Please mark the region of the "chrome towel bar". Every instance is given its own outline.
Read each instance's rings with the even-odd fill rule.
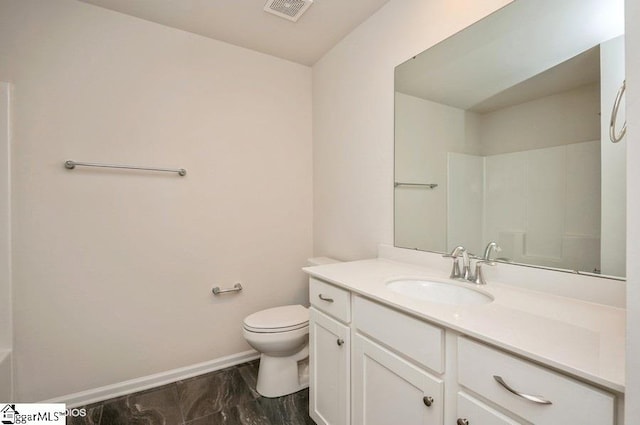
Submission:
[[[224,289],[220,289],[220,287],[216,287],[212,288],[212,292],[215,296],[216,295],[233,292],[239,292],[243,289],[241,284],[240,283],[236,283],[233,287],[234,288]]]
[[[164,172],[169,172],[176,173],[180,176],[185,176],[187,172],[184,168],[174,169],[165,168],[147,167],[135,166],[127,165],[105,164],[94,163],[73,161],[74,160],[67,160],[64,164],[65,168],[72,170],[77,166],[95,167],[104,168],[126,169],[139,170],[149,171]]]
[[[433,184],[415,183],[395,182],[393,187],[399,187],[403,186],[410,187],[423,187],[431,189],[437,188],[438,184]]]

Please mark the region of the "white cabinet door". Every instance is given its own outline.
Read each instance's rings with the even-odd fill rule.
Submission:
[[[309,330],[310,346],[310,417],[319,425],[349,425],[350,403],[349,389],[350,377],[349,363],[350,353],[350,335],[348,327],[329,317],[314,308],[310,308],[310,326]]]
[[[423,425],[442,425],[444,405],[442,381],[430,375],[420,368],[360,335],[355,335],[354,340],[353,373],[353,413],[354,425],[379,425],[400,424]]]

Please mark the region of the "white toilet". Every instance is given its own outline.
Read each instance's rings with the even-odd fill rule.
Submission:
[[[309,386],[308,362],[309,350],[308,342],[309,326],[309,313],[307,308],[301,305],[287,305],[259,311],[246,317],[243,323],[243,334],[248,343],[261,354],[256,390],[261,395],[267,397],[278,397],[299,391]],[[325,257],[308,259],[308,265],[328,264],[338,261]]]
[[[261,395],[267,397],[278,397],[296,392],[308,387],[308,361],[309,349],[308,344],[309,322],[309,314],[308,309],[300,305],[288,305],[264,310],[251,314],[244,319],[243,328],[243,334],[248,343],[261,354],[256,391]]]

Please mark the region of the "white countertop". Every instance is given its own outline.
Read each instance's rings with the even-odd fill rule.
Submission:
[[[303,269],[310,275],[435,323],[473,337],[587,381],[617,392],[625,392],[625,309],[617,308],[529,290],[489,281],[487,285],[477,287],[470,283],[469,287],[476,288],[492,296],[495,300],[489,304],[458,306],[440,304],[415,299],[393,292],[386,287],[386,282],[400,278],[425,278],[445,282],[454,282],[448,279],[448,273],[421,266],[384,259],[374,259],[308,267]]]

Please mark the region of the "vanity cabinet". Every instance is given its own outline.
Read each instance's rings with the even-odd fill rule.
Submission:
[[[310,368],[309,413],[311,418],[319,425],[350,425],[350,366],[351,344],[350,328],[347,323],[350,319],[350,293],[344,290],[315,279],[311,279],[310,286],[310,294],[311,302],[309,328]]]
[[[613,394],[467,337],[455,330],[440,326],[321,280],[310,278],[310,416],[319,425],[386,425],[394,423],[424,425],[548,425],[569,424],[592,425],[621,425],[623,419],[614,413],[621,405]]]

